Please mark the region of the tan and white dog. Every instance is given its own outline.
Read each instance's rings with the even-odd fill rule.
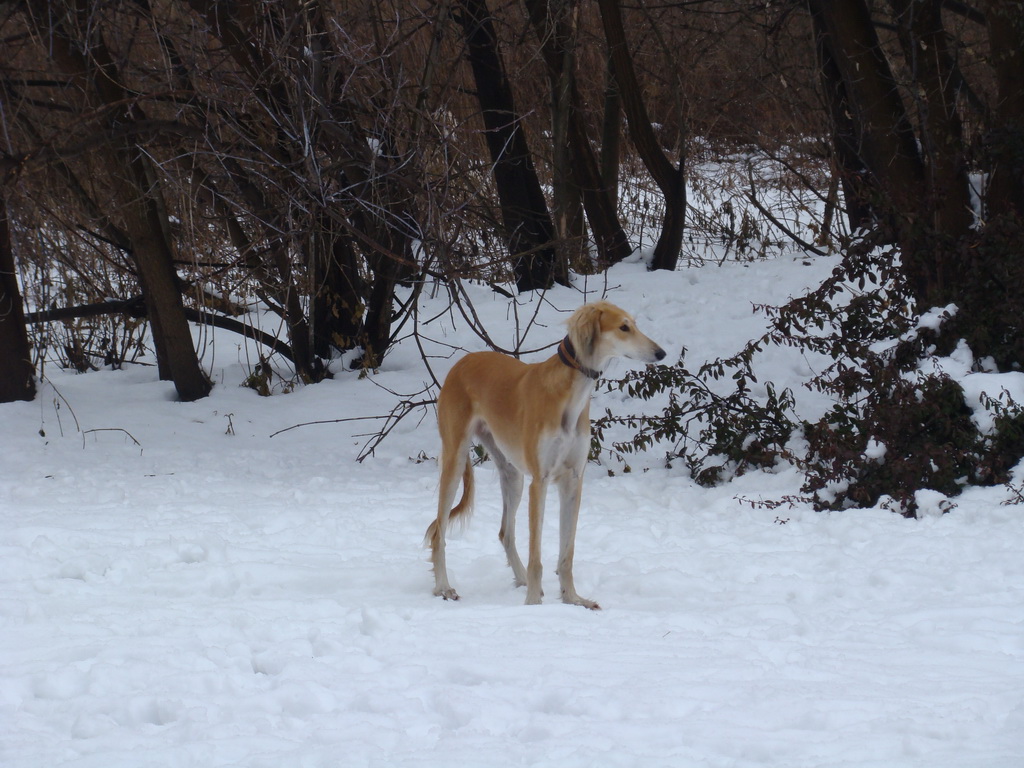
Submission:
[[[468,451],[475,440],[484,446],[499,470],[504,512],[499,533],[517,586],[527,585],[526,604],[540,604],[542,595],[541,533],[547,487],[553,481],[560,493],[560,542],[558,572],[563,602],[597,609],[600,605],[577,594],[573,579],[574,545],[584,472],[591,441],[589,406],[596,381],[611,358],[620,356],[648,363],[663,360],[666,351],[638,330],[632,316],[608,302],[601,301],[581,306],[568,321],[568,331],[555,356],[533,365],[493,351],[470,353],[453,366],[440,392],[437,404],[438,424],[442,442],[438,518],[427,528],[426,541],[431,546],[436,595],[456,601],[459,596],[449,583],[445,555],[445,536],[449,521],[470,512],[473,499],[473,470]],[[526,474],[530,475],[529,500],[529,565],[525,569],[515,546],[515,514],[521,498]],[[460,477],[464,486],[461,500],[452,508]]]

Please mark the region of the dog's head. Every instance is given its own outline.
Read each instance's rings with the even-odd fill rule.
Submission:
[[[623,357],[647,363],[652,363],[665,359],[666,353],[660,346],[638,330],[635,320],[622,309],[606,301],[599,301],[584,305],[574,312],[569,321],[569,337],[581,362],[590,367],[600,370],[612,357]]]

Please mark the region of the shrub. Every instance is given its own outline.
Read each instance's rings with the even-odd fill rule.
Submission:
[[[866,240],[850,245],[841,264],[819,288],[781,307],[760,307],[770,319],[769,331],[731,358],[706,363],[694,374],[682,366],[646,369],[611,385],[647,401],[665,395],[668,404],[655,416],[602,417],[595,424],[595,442],[600,445],[609,426],[620,423],[634,430],[633,438],[613,443],[610,450],[621,455],[668,443],[667,460],[683,458],[697,483],[714,483],[752,467],[770,466],[781,459],[793,462],[805,472],[803,491],[818,510],[873,506],[887,498],[886,505],[909,517],[917,514],[916,491],[927,488],[954,497],[968,484],[1004,484],[1024,453],[1024,410],[1008,396],[983,399],[982,406],[994,414],[992,432],[982,433],[965,400],[963,388],[935,365],[936,354],[950,351],[972,326],[953,305],[916,316],[894,249],[878,241]],[[762,396],[754,398],[748,384],[755,381],[753,358],[769,345],[786,345],[825,354],[833,361],[806,386],[829,396],[835,404],[815,422],[801,422],[795,414],[793,393],[766,383]],[[989,308],[1001,321],[987,324],[997,335],[995,348],[1004,363],[1017,358],[1015,346],[1021,342],[1015,321],[999,308]],[[734,382],[731,393],[716,393],[712,381],[729,378]],[[965,293],[965,300],[983,312],[983,294]],[[972,257],[976,266],[996,258],[983,249]],[[791,446],[791,438],[800,433],[805,441],[798,456]],[[1005,231],[993,233],[1005,245]],[[990,242],[993,252],[1006,253]]]
[[[659,415],[615,417],[609,411],[594,423],[595,448],[603,444],[606,430],[613,424],[625,425],[634,431],[631,439],[612,443],[610,450],[619,457],[651,448],[656,444],[668,444],[665,463],[683,459],[696,481],[704,485],[712,485],[731,475],[740,474],[750,468],[772,466],[782,454],[796,426],[793,414],[794,397],[790,390],[777,391],[771,383],[766,384],[763,402],[752,397],[749,383],[758,381],[751,368],[751,361],[761,346],[753,341],[738,355],[727,360],[716,360],[704,365],[693,374],[681,362],[673,366],[653,366],[634,372],[608,386],[648,401],[665,391],[668,401]],[[731,375],[735,388],[724,396],[716,393],[709,382]]]

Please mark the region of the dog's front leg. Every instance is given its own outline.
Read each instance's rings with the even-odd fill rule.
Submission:
[[[534,477],[531,482],[529,493],[529,552],[527,568],[527,595],[525,601],[527,605],[540,604],[543,595],[542,586],[541,538],[547,487],[547,480],[542,478]]]
[[[582,490],[582,471],[570,471],[558,480],[560,500],[560,545],[558,571],[562,601],[568,604],[580,605],[596,611],[601,607],[594,601],[579,596],[575,590],[573,574],[574,547]]]

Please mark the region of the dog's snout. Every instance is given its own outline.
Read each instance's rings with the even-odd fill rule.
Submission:
[[[661,361],[666,357],[666,353],[664,349],[663,350],[660,346],[656,348],[654,355],[657,361]]]

